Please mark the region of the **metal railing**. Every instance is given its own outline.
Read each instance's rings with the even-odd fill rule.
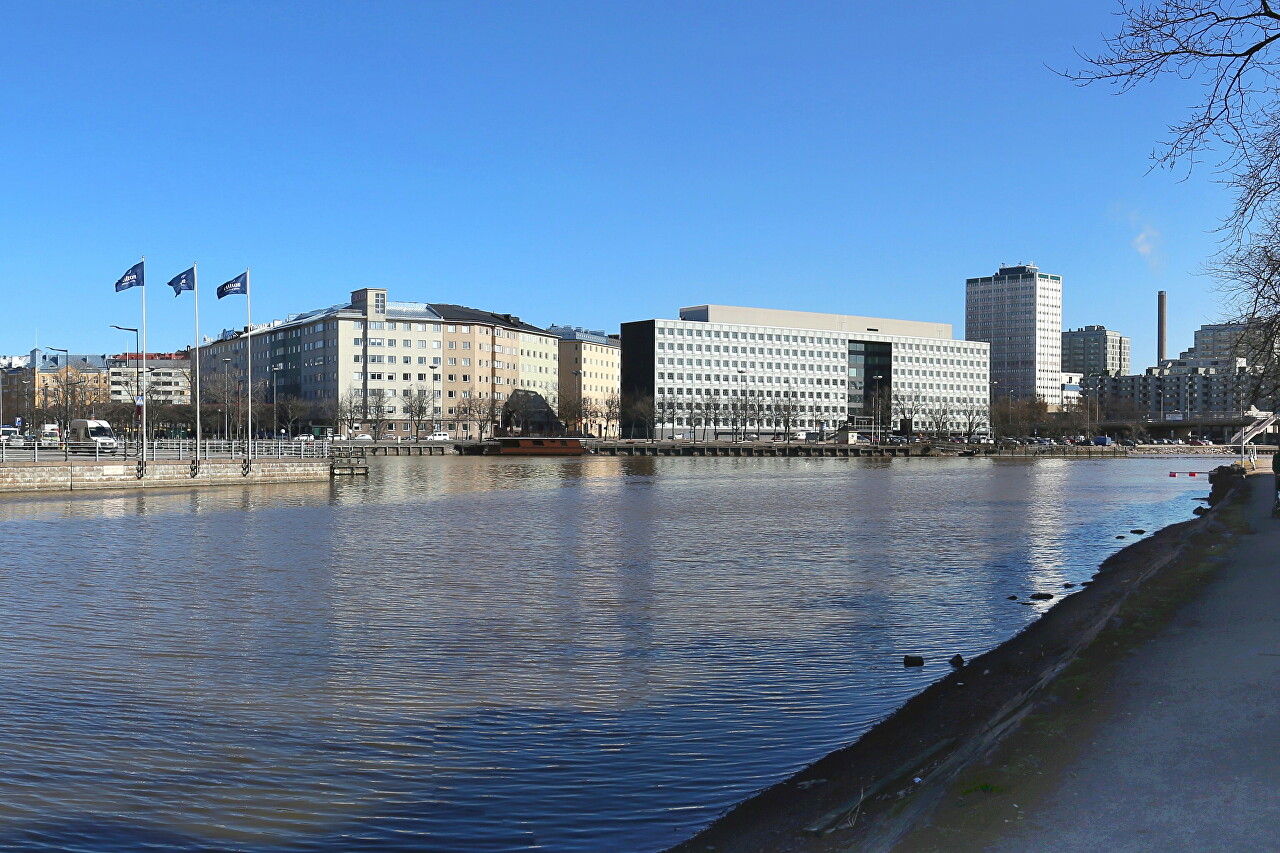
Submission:
[[[142,447],[139,441],[117,441],[114,447],[106,447],[96,442],[67,442],[43,444],[20,439],[0,443],[0,464],[24,462],[58,461],[71,462],[135,461],[142,457]],[[253,440],[251,449],[244,440],[207,440],[200,443],[199,459],[243,459],[250,450],[254,459],[313,458],[327,458],[330,453],[330,441]],[[191,461],[196,455],[196,442],[191,439],[159,439],[146,442],[146,460]]]

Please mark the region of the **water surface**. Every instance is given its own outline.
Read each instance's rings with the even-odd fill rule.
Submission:
[[[498,458],[375,458],[371,477],[325,484],[0,499],[0,848],[17,850],[472,851],[653,851],[687,837],[733,803],[845,744],[946,671],[946,657],[976,654],[1013,635],[1041,610],[1006,600],[1086,580],[1106,556],[1147,530],[1187,518],[1208,483],[1167,477],[1170,460]],[[928,657],[924,670],[903,670],[904,652]]]

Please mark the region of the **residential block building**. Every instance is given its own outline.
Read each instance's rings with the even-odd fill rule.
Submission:
[[[603,332],[574,327],[552,325],[547,330],[559,336],[559,412],[566,424],[601,437],[614,434],[619,425],[621,405],[621,347],[619,339]]]
[[[1174,416],[1189,418],[1207,415],[1239,414],[1248,408],[1253,385],[1246,360],[1242,358],[1184,358],[1165,360],[1141,374],[1085,377],[1084,384],[1087,392],[1097,403],[1104,416],[1113,418],[1140,417],[1161,420]]]
[[[175,404],[191,404],[191,363],[189,353],[185,352],[167,353],[146,353],[145,358],[140,358],[138,353],[123,353],[107,358],[110,399],[114,402],[133,403],[142,393],[141,388],[146,388],[148,403]]]
[[[716,430],[728,420],[743,420],[759,430],[831,428],[861,420],[909,419],[918,424],[928,419],[939,419],[949,430],[966,431],[976,416],[983,431],[988,423],[988,343],[954,340],[950,324],[731,306],[704,305],[681,309],[679,320],[642,320],[621,325],[623,436],[683,434],[700,425]]]
[[[1130,338],[1100,325],[1090,325],[1081,328],[1062,332],[1061,354],[1063,372],[1086,375],[1123,375],[1131,373]]]
[[[1224,359],[1239,357],[1248,357],[1248,353],[1240,351],[1240,340],[1247,328],[1243,323],[1224,323],[1222,324],[1205,324],[1194,332],[1193,352],[1183,354],[1195,358]]]
[[[245,329],[228,331],[200,347],[201,389],[205,401],[228,397],[228,405],[239,405],[252,379],[253,395],[260,400],[289,397],[311,403],[313,419],[361,431],[378,422],[384,434],[405,437],[443,429],[462,437],[486,432],[512,390],[554,391],[557,385],[558,337],[513,316],[444,303],[389,301],[386,288],[364,288],[354,291],[350,303],[311,311]]]
[[[966,340],[990,343],[990,374],[993,396],[1007,396],[1011,399],[1040,398],[1054,410],[1062,405],[1062,277],[1041,272],[1033,263],[999,268],[996,275],[966,279]]]

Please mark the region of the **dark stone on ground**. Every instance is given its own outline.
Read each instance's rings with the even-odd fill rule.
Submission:
[[[965,660],[963,656],[958,653],[949,660],[952,667],[961,668],[965,665]]]
[[[1134,529],[1129,532],[1133,534],[1140,535],[1145,534],[1145,529]]]
[[[1054,594],[1045,592],[1037,592],[1039,593],[1034,593],[1029,597],[1034,600],[1049,600],[1054,598]]]

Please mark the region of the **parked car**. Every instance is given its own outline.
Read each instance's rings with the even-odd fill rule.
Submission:
[[[366,433],[361,433],[351,437],[351,440],[358,441],[372,441],[374,440],[372,436]]]
[[[442,431],[433,433],[428,437],[427,441],[450,441],[451,438],[448,432]]]
[[[309,442],[315,440],[315,435],[307,433],[296,435],[293,439],[293,441],[298,442]]]

